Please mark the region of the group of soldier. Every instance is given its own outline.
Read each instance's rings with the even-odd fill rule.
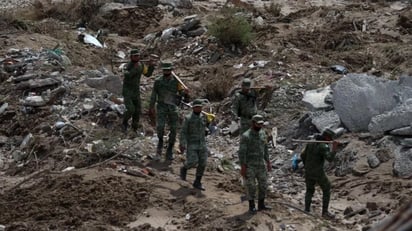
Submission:
[[[240,132],[241,136],[238,155],[241,168],[240,173],[245,181],[245,186],[249,204],[249,213],[254,214],[258,211],[271,209],[265,203],[267,187],[267,175],[272,168],[268,148],[268,137],[263,128],[265,122],[263,116],[258,114],[257,105],[258,92],[251,88],[252,82],[248,77],[242,80],[241,90],[235,94],[232,104],[232,119],[240,122]],[[162,62],[161,67],[163,74],[156,78],[150,99],[149,115],[155,116],[157,137],[158,135],[157,157],[161,157],[164,143],[164,135],[166,123],[169,127],[168,143],[165,157],[168,162],[174,160],[173,149],[176,140],[178,120],[179,116],[178,109],[181,97],[188,94],[187,90],[173,75],[173,66],[171,62]],[[205,190],[201,182],[207,164],[206,129],[210,121],[202,110],[204,101],[198,98],[192,102],[192,113],[186,115],[180,132],[179,147],[181,153],[186,152],[186,161],[180,169],[180,179],[186,180],[187,171],[192,168],[197,167],[193,187],[200,190]],[[324,160],[333,160],[338,142],[333,141],[331,149],[326,143],[311,143],[307,145],[301,155],[301,159],[305,167],[306,192],[305,197],[305,211],[310,212],[312,197],[317,183],[321,186],[323,193],[323,206],[322,215],[327,218],[333,217],[328,211],[331,185],[323,169]],[[127,133],[130,118],[132,118],[131,128],[137,131],[141,112],[140,83],[141,74],[150,77],[155,69],[156,61],[151,59],[146,63],[140,62],[140,51],[134,48],[130,53],[130,61],[127,65],[124,74],[123,93],[126,110],[123,120],[122,127],[123,131]],[[317,136],[317,140],[332,140],[332,134],[325,132]],[[256,193],[258,203],[257,210],[255,205]]]

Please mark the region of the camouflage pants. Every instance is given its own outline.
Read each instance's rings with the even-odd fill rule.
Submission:
[[[163,146],[163,140],[166,123],[168,123],[170,132],[168,139],[168,146],[167,155],[172,155],[173,145],[174,147],[177,132],[178,114],[177,106],[173,105],[159,104],[157,105],[156,120],[156,128],[159,141],[158,146],[158,150],[162,148]]]
[[[138,128],[141,110],[141,103],[139,95],[138,97],[124,97],[124,102],[126,109],[125,114],[124,112],[123,123],[126,124],[127,124],[130,118],[132,118],[132,127],[133,129],[137,129]]]
[[[322,206],[323,211],[327,211],[328,209],[330,199],[331,189],[331,184],[326,175],[324,173],[322,176],[318,177],[312,177],[314,178],[309,177],[305,177],[306,188],[305,201],[305,209],[309,211],[312,200],[313,195],[315,191],[315,186],[317,183],[321,187],[323,195]]]
[[[188,144],[186,155],[186,162],[184,166],[187,169],[193,168],[197,166],[196,172],[196,176],[199,177],[203,176],[206,167],[207,161],[207,149],[205,146],[193,145]]]
[[[240,119],[240,135],[241,135],[251,127],[251,119],[246,118],[242,117]]]
[[[258,199],[265,199],[267,187],[267,173],[266,166],[256,167],[252,167],[248,166],[246,172],[246,180],[245,184],[248,198],[248,200],[254,200],[256,196],[256,182],[257,180],[258,192]]]

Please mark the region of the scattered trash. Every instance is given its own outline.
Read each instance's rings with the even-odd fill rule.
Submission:
[[[0,108],[0,115],[4,113],[3,112],[8,108],[8,103],[3,103],[1,107]]]
[[[329,68],[333,71],[339,74],[346,74],[348,73],[348,69],[347,71],[346,67],[339,65],[333,65]]]
[[[187,221],[190,220],[191,216],[188,212],[185,216],[185,218]]]
[[[105,44],[103,44],[95,37],[89,34],[85,33],[80,33],[78,36],[78,40],[82,42],[87,44],[91,44],[99,48],[104,48],[106,47]]]
[[[75,169],[75,167],[71,166],[72,167],[68,167],[62,170],[62,172],[67,172]]]
[[[259,60],[261,61],[255,61],[247,67],[252,68],[260,67],[263,68],[268,62],[269,64],[269,61]]]

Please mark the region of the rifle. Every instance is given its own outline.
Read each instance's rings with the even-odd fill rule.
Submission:
[[[209,123],[215,119],[216,115],[214,114],[203,111],[200,112],[205,115],[207,119],[207,120]],[[181,102],[182,104],[191,108],[192,108],[192,105],[189,104],[182,101]]]

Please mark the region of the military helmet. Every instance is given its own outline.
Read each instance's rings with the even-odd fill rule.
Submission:
[[[255,115],[252,117],[252,121],[258,124],[264,124],[264,119],[262,115],[257,115],[259,114]]]
[[[161,65],[161,69],[164,70],[171,70],[173,69],[173,65],[172,62],[164,61],[166,62],[162,62]]]
[[[203,100],[199,99],[195,99],[192,103],[192,107],[202,107],[203,105]]]
[[[251,85],[251,79],[249,78],[245,78],[244,80],[243,78],[242,85],[242,86],[246,87],[250,87]]]
[[[332,129],[328,128],[327,128],[323,130],[321,134],[322,137],[328,136],[332,138],[334,138],[335,134]]]
[[[131,57],[133,55],[140,55],[140,53],[139,49],[132,49],[130,52]]]

